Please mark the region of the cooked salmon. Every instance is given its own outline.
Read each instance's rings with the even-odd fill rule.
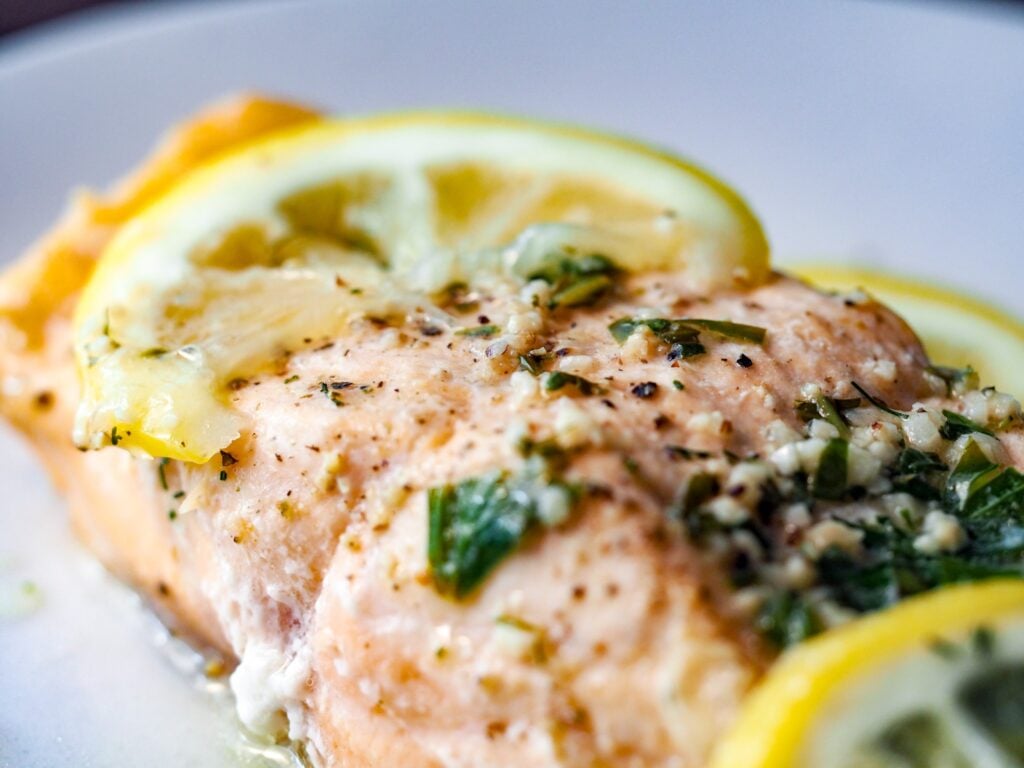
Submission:
[[[755,626],[735,582],[679,519],[680,487],[714,470],[733,478],[715,514],[734,514],[750,489],[742,480],[746,457],[773,457],[808,426],[793,404],[816,400],[809,383],[836,402],[859,397],[853,382],[891,410],[958,407],[934,373],[915,335],[899,317],[867,297],[828,295],[779,274],[757,288],[703,295],[669,272],[623,276],[614,295],[592,306],[542,312],[516,294],[479,291],[461,302],[467,326],[511,325],[519,329],[512,340],[456,331],[413,313],[404,322],[365,320],[338,338],[308,338],[259,374],[233,382],[230,401],[250,427],[216,459],[203,465],[133,456],[115,447],[80,453],[69,439],[79,391],[69,342],[70,312],[94,261],[118,226],[180,173],[234,143],[314,116],[304,109],[247,99],[220,106],[181,129],[132,181],[108,198],[79,198],[63,221],[0,283],[4,414],[26,434],[66,494],[75,531],[110,569],[146,595],[166,622],[232,664],[231,683],[243,723],[255,731],[293,740],[316,766],[604,766],[700,768],[777,649]],[[428,549],[432,492],[499,471],[513,473],[538,454],[552,460],[571,497],[463,596],[441,589]],[[711,333],[699,365],[677,355],[642,321],[622,340],[608,332],[616,320],[650,317],[654,307],[659,317],[701,318],[765,330],[763,340]],[[1001,441],[1002,461],[1021,463],[1020,436],[1013,430]],[[869,430],[889,418],[882,412],[854,424]],[[531,360],[543,361],[544,375],[529,370]]]

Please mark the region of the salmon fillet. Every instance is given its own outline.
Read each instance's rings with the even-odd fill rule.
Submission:
[[[201,465],[138,458],[116,448],[78,452],[69,437],[78,395],[70,344],[70,312],[95,260],[116,229],[187,169],[236,143],[315,116],[302,108],[247,97],[215,107],[179,129],[135,177],[106,198],[85,197],[0,283],[1,411],[25,433],[66,495],[75,532],[112,571],[144,593],[169,624],[233,664],[231,682],[243,724],[258,732],[295,741],[312,764],[327,766],[636,766],[700,768],[775,652],[744,618],[726,578],[665,514],[689,469],[681,447],[695,455],[767,455],[776,448],[771,430],[803,427],[792,405],[805,398],[808,381],[846,392],[858,380],[895,408],[944,403],[917,338],[901,319],[873,301],[824,294],[779,274],[755,290],[700,295],[671,273],[628,275],[612,301],[567,313],[538,313],[517,295],[476,294],[470,322],[516,322],[521,348],[546,351],[555,369],[594,384],[590,397],[573,384],[550,392],[489,339],[453,333],[415,315],[398,325],[365,320],[340,338],[312,338],[281,355],[267,371],[235,384],[230,401],[251,427],[217,460]],[[454,600],[436,589],[427,557],[429,490],[522,464],[524,452],[555,445],[565,479],[583,490],[567,519],[524,541],[467,600]],[[619,345],[608,333],[609,323],[652,307],[677,315],[724,319],[770,329],[762,346],[718,338],[701,366],[671,365],[648,334]],[[1020,439],[1003,440],[1011,462],[1020,463]]]

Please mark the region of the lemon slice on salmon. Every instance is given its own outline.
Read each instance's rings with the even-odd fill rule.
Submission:
[[[1024,395],[1024,323],[989,303],[925,282],[860,268],[814,264],[793,267],[791,271],[822,288],[841,290],[863,289],[900,313],[920,336],[932,360],[938,364],[962,368],[971,365],[978,373],[981,382],[1016,395]]]
[[[449,284],[487,279],[524,279],[552,252],[602,255],[627,271],[668,269],[688,275],[695,287],[708,290],[763,282],[769,271],[766,240],[756,219],[736,193],[700,169],[640,144],[571,128],[470,114],[431,113],[321,122],[275,135],[195,171],[121,230],[104,253],[79,302],[74,325],[75,351],[84,387],[74,437],[83,449],[113,445],[156,456],[203,462],[231,443],[245,427],[225,397],[230,385],[306,339],[334,335],[356,316],[404,316]]]
[[[752,694],[731,734],[720,744],[711,768],[1004,768],[1024,767],[1024,582],[994,581],[942,589],[827,633],[786,653]]]

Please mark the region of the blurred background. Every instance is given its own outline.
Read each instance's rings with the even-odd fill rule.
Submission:
[[[96,6],[115,4],[116,0],[0,0],[0,35],[26,28],[38,23],[60,17],[74,11]],[[1024,0],[917,0],[924,2],[949,2],[961,4],[965,10],[973,12],[1010,9],[1024,12]],[[122,0],[121,4],[145,2],[147,0]]]
[[[259,89],[345,113],[446,106],[502,111],[593,125],[664,145],[709,167],[744,193],[764,221],[778,264],[815,260],[873,265],[946,282],[1017,310],[1024,261],[1024,2],[1001,0],[654,0],[634,4],[614,0],[171,0],[101,4],[51,19],[86,0],[0,0],[0,30],[12,30],[0,37],[0,180],[0,217],[0,260],[10,260],[46,228],[76,185],[105,185],[132,166],[165,128],[210,101],[244,89]]]
[[[0,35],[26,28],[38,23],[60,17],[74,11],[101,5],[116,4],[116,0],[0,0]],[[1009,9],[1024,13],[1024,0],[917,0],[923,2],[940,2],[955,3],[963,6],[965,10],[972,12],[989,12]],[[121,4],[146,2],[146,0],[122,0]]]

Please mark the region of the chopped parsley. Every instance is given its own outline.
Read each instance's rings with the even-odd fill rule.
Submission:
[[[971,389],[977,389],[979,384],[978,375],[970,365],[963,369],[959,369],[945,366],[930,365],[926,370],[944,381],[947,391],[947,395],[952,395],[959,392]]]
[[[988,429],[974,421],[962,415],[952,411],[943,409],[942,413],[946,420],[940,430],[940,434],[944,439],[952,441],[965,434],[978,433],[994,437],[994,433]]]
[[[613,276],[619,271],[611,260],[604,256],[596,254],[575,258],[560,254],[555,254],[547,259],[541,267],[529,275],[528,279],[538,279],[543,280],[552,286],[552,294],[548,304],[549,308],[586,306],[593,305],[611,290],[614,285]]]
[[[797,402],[796,410],[802,420],[809,421],[816,418],[820,418],[832,425],[838,430],[840,437],[849,440],[850,433],[849,426],[843,415],[844,411],[860,406],[860,398],[842,399],[834,399],[819,393],[810,401]]]
[[[842,498],[847,488],[848,462],[848,454],[849,444],[846,440],[839,438],[833,438],[827,442],[821,454],[813,482],[812,491],[815,497],[828,500],[838,500]]]
[[[165,469],[170,460],[165,457],[160,459],[157,470],[159,480],[161,487],[165,491],[169,489],[165,473]]]
[[[755,623],[767,640],[783,648],[825,629],[836,611],[857,614],[880,610],[910,596],[950,584],[1002,577],[1024,579],[1024,473],[1012,466],[1002,466],[989,458],[980,434],[991,434],[984,426],[946,410],[946,441],[937,453],[910,446],[906,426],[901,437],[888,429],[878,436],[886,451],[873,451],[874,443],[853,448],[850,425],[843,414],[863,402],[900,418],[908,418],[854,383],[860,398],[837,399],[816,395],[796,404],[797,414],[806,422],[819,418],[833,425],[840,435],[824,442],[812,470],[803,455],[785,470],[768,462],[735,480],[731,470],[680,466],[680,489],[666,513],[680,521],[686,535],[709,555],[734,588],[756,586],[765,596]],[[807,571],[796,572],[798,581],[778,581],[778,567],[795,557]],[[665,454],[675,460],[705,459],[710,455],[679,446],[665,446]],[[948,441],[958,437],[965,443],[958,457]],[[743,460],[724,450],[719,454],[734,465]],[[808,430],[792,443],[812,442]],[[733,496],[741,507],[719,504]],[[859,480],[867,467],[878,474]],[[752,501],[749,483],[758,483]],[[756,556],[744,542],[756,543]],[[854,458],[858,479],[852,483]]]
[[[821,581],[842,605],[860,612],[876,610],[892,604],[905,597],[946,584],[1004,576],[1024,576],[1024,475],[1010,467],[971,494],[961,508],[951,507],[966,535],[966,541],[957,551],[935,554],[920,551],[914,544],[915,535],[887,518],[881,517],[869,523],[847,523],[863,532],[863,553],[857,558],[837,548],[828,549],[817,563]]]
[[[782,591],[771,596],[763,605],[756,619],[756,626],[761,633],[778,647],[784,648],[803,641],[821,631],[822,625],[817,613],[802,596],[792,591]]]
[[[485,324],[479,326],[462,328],[454,332],[458,335],[475,338],[489,338],[499,332],[499,326],[492,324]]]
[[[497,565],[517,549],[528,532],[543,521],[542,496],[551,492],[560,493],[569,505],[575,500],[576,490],[566,484],[547,480],[535,472],[528,470],[518,475],[497,472],[430,489],[428,496],[428,557],[435,583],[440,591],[460,599],[470,594]]]
[[[946,480],[945,489],[945,497],[946,505],[955,509],[959,509],[973,493],[997,474],[998,468],[996,464],[992,463],[974,440],[970,440],[966,445],[958,463]]]
[[[681,381],[677,380],[673,380],[672,383],[673,387],[678,391],[682,391],[685,389],[685,385]]]
[[[936,486],[935,478],[948,469],[936,454],[905,447],[898,456],[892,478],[894,491],[907,493],[915,498],[923,500],[939,500],[942,496],[941,490]]]
[[[671,319],[657,318],[622,318],[610,324],[609,329],[613,337],[621,345],[640,327],[646,327],[661,341],[669,346],[668,360],[675,360],[698,356],[706,352],[706,348],[700,339],[700,332],[706,331],[728,339],[742,342],[763,343],[767,332],[764,328],[725,321],[694,318]]]
[[[527,372],[534,376],[539,376],[542,371],[541,364],[543,358],[530,353],[518,355],[519,369]]]
[[[589,396],[600,392],[601,388],[596,384],[580,376],[560,371],[555,371],[544,376],[543,381],[543,387],[545,391],[552,392],[557,391],[567,386],[574,386],[583,396]]]

